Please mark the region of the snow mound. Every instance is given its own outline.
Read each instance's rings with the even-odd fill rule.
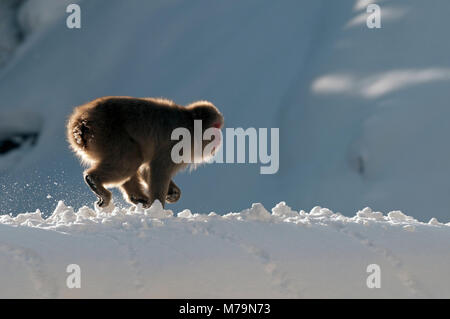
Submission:
[[[366,208],[349,217],[318,206],[308,212],[294,210],[284,202],[280,202],[270,212],[262,205],[257,203],[242,211],[221,216],[215,213],[198,214],[186,209],[176,214],[155,202],[148,210],[138,206],[123,208],[112,205],[104,209],[84,206],[77,211],[60,200],[52,215],[45,219],[39,210],[14,216],[6,215],[0,217],[0,297],[49,297],[56,298],[79,297],[83,298],[150,297],[184,298],[205,297],[217,298],[260,297],[290,298],[305,297],[429,297],[450,298],[450,279],[448,275],[450,232],[450,226],[433,219],[428,223],[421,222],[398,211],[385,214]],[[68,288],[66,281],[70,273],[66,272],[67,266],[77,264],[81,270],[81,288]],[[380,265],[381,272],[381,288],[367,287],[368,276],[367,267],[372,264]]]

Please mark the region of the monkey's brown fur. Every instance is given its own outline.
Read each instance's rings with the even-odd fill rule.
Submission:
[[[221,128],[224,122],[223,117],[216,107],[212,103],[205,101],[198,101],[185,107],[180,106],[169,100],[149,98],[115,97],[102,97],[75,108],[67,123],[67,137],[71,147],[84,163],[91,166],[84,173],[84,180],[99,199],[97,204],[101,207],[109,205],[112,194],[104,186],[119,187],[127,201],[135,204],[142,203],[144,207],[149,207],[156,198],[164,205],[166,201],[170,203],[176,202],[181,197],[181,191],[172,179],[177,172],[188,165],[184,163],[177,164],[172,161],[171,156],[172,147],[179,141],[171,141],[171,134],[174,129],[180,127],[187,128],[194,137],[194,120],[202,120],[203,131],[211,127]]]

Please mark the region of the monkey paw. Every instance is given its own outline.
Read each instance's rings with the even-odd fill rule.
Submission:
[[[114,203],[112,199],[103,199],[99,198],[97,202],[94,203],[94,207],[96,212],[110,213],[114,210],[115,206]]]
[[[111,201],[110,199],[106,199],[101,197],[99,197],[98,201],[96,203],[100,208],[104,208],[108,207]]]
[[[169,203],[174,203],[178,201],[180,199],[181,195],[181,191],[177,188],[171,188],[173,189],[169,189],[169,192],[166,197],[166,201]]]
[[[95,203],[100,207],[105,207],[105,200],[104,202],[103,198],[99,198],[97,202]]]
[[[152,205],[150,205],[150,200],[146,198],[139,198],[134,196],[130,196],[129,198],[131,202],[135,205],[142,204],[142,207],[144,208],[148,208]]]

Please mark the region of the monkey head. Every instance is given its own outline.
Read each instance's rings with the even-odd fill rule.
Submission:
[[[223,115],[220,112],[211,102],[205,101],[198,101],[187,106],[190,111],[192,115],[193,120],[202,120],[202,126],[204,130],[213,127],[220,129],[223,127],[224,121]]]
[[[201,150],[195,150],[195,145],[193,152],[194,162],[201,162],[206,161],[212,157],[216,153],[220,146],[222,141],[221,136],[221,129],[224,125],[224,117],[220,112],[211,102],[205,101],[198,101],[187,106],[187,107],[191,114],[193,122],[201,120],[201,139],[202,141]],[[194,136],[195,134],[195,125],[194,127]],[[201,152],[200,155],[197,153]]]

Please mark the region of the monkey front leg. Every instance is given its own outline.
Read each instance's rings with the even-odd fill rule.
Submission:
[[[128,180],[128,181],[121,185],[120,188],[125,198],[131,203],[136,205],[140,203],[146,208],[150,207],[150,201],[148,195],[144,192],[139,175],[137,173]]]
[[[164,161],[160,159],[150,163],[149,189],[150,193],[150,203],[152,204],[156,199],[160,201],[163,207],[165,206],[166,199],[168,195],[169,187],[171,183],[171,177],[175,174],[176,170],[173,165],[168,164],[168,161]],[[173,184],[177,188],[173,188],[173,190],[179,189],[173,182]]]
[[[175,184],[173,180],[170,180],[167,193],[165,200],[169,203],[174,203],[178,201],[180,199],[181,195],[181,191],[179,187]],[[151,177],[150,169],[150,165],[148,164],[143,166],[139,169],[139,174],[141,177],[147,184],[149,191],[150,193],[151,191],[151,186],[150,175]]]

